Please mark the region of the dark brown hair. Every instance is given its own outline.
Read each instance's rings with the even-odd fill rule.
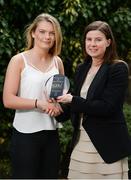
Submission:
[[[85,45],[86,34],[90,31],[94,30],[98,30],[104,34],[106,38],[111,40],[111,42],[110,46],[106,48],[106,51],[104,57],[104,63],[114,63],[115,60],[119,58],[118,57],[116,49],[116,43],[114,38],[113,33],[111,29],[111,28],[108,23],[101,21],[95,21],[91,23],[85,28],[84,37],[83,46],[84,56],[86,60],[87,60],[92,58],[87,54],[86,50]]]

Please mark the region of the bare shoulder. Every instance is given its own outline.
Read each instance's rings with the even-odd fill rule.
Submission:
[[[18,66],[16,67],[22,69],[24,67],[24,63],[22,58],[21,53],[17,53],[19,54],[14,55],[11,59],[9,63],[9,65],[11,65]]]
[[[19,62],[19,64],[22,60],[22,58],[21,53],[19,53],[15,55],[11,58],[11,61],[15,63]]]
[[[63,63],[62,59],[58,56],[56,56],[57,63],[59,64],[63,64]]]
[[[64,67],[62,59],[58,56],[56,56],[56,59],[58,66],[60,74],[64,74]]]

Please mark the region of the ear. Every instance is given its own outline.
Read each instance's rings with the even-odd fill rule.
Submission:
[[[108,39],[107,42],[107,47],[109,47],[111,43],[111,39]]]

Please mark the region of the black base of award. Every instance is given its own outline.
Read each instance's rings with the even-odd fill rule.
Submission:
[[[58,97],[59,96],[63,95],[63,91],[64,87],[65,76],[64,75],[56,74],[55,76],[54,74],[52,85],[51,87],[50,98],[54,98],[54,99]]]

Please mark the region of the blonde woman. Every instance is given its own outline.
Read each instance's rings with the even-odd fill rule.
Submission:
[[[61,107],[56,107],[53,103],[49,103],[46,99],[43,88],[45,83],[50,76],[57,74],[64,74],[64,69],[62,61],[58,55],[60,54],[61,50],[62,41],[62,37],[60,25],[56,18],[48,14],[43,13],[37,16],[32,23],[27,28],[25,33],[27,42],[27,50],[16,55],[12,57],[9,63],[6,74],[3,93],[3,102],[5,107],[16,110],[14,119],[13,124],[13,131],[11,145],[12,173],[12,178],[33,178],[41,178],[45,178],[49,179],[58,177],[59,161],[60,150],[59,149],[59,142],[58,133],[57,129],[59,126],[54,117],[61,113]]]

